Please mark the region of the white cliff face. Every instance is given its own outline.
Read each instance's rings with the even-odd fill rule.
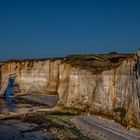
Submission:
[[[100,74],[95,75],[87,71],[81,70],[76,69],[66,64],[60,65],[59,82],[58,92],[60,99],[60,101],[64,103],[64,106],[69,106],[86,109],[88,106],[88,109],[92,112],[99,112],[105,114],[109,114],[116,117],[116,113],[120,113],[120,114],[123,119],[123,123],[129,123],[131,126],[139,120],[140,107],[139,104],[139,100],[138,96],[140,92],[139,76],[137,76],[137,73],[135,69],[135,64],[136,66],[137,61],[134,57],[130,59],[126,60],[118,67],[108,71],[104,71]]]
[[[60,62],[59,60],[57,61],[48,60],[44,61],[35,61],[27,62],[29,61],[17,62],[10,62],[3,65],[2,70],[2,88],[1,90],[3,94],[8,82],[8,78],[10,74],[16,74],[16,78],[15,82],[17,82],[20,86],[21,92],[30,92],[34,91],[39,92],[56,92],[57,88],[58,78],[58,67]]]
[[[140,111],[139,100],[138,96],[140,95],[140,79],[136,71],[137,58],[131,58],[123,61],[121,65],[110,70],[101,72],[100,74],[93,74],[92,72],[74,67],[69,64],[61,63],[62,60],[51,60],[39,61],[27,62],[29,61],[21,62],[11,62],[7,63],[2,66],[2,92],[4,92],[8,82],[8,75],[11,74],[16,73],[17,77],[16,76],[16,81],[20,86],[22,92],[30,92],[34,91],[41,92],[45,92],[46,94],[49,92],[54,93],[58,93],[59,99],[59,104],[63,104],[64,106],[80,108],[81,109],[87,110],[94,113],[100,113],[108,115],[111,115],[115,117],[119,114],[124,123],[126,123],[132,126],[140,121],[139,115]]]

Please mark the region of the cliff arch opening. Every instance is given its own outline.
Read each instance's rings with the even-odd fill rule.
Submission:
[[[13,74],[9,75],[9,77],[8,84],[5,90],[4,95],[6,97],[14,95],[15,93],[19,93],[20,91],[20,87],[18,83],[16,81],[16,75],[14,74]]]

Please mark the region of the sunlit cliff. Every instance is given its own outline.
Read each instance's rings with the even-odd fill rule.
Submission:
[[[16,75],[15,81],[19,86],[22,93],[38,92],[36,93],[42,92],[46,94],[57,94],[59,98],[58,106],[74,107],[83,110],[88,113],[99,114],[105,116],[109,116],[122,123],[132,126],[136,126],[140,121],[139,113],[140,113],[139,97],[140,93],[140,80],[139,73],[138,69],[139,65],[138,57],[135,55],[127,55],[111,54],[106,55],[79,55],[69,56],[64,58],[52,59],[28,60],[16,60],[6,61],[2,64],[1,69],[1,92],[3,95],[8,83],[10,73]]]

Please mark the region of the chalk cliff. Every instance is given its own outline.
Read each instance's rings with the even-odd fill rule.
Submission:
[[[21,92],[29,93],[34,91],[37,92],[43,92],[47,94],[58,94],[59,98],[59,105],[63,106],[79,108],[84,110],[88,112],[111,116],[115,119],[120,122],[131,126],[137,126],[140,122],[140,107],[139,103],[140,89],[140,79],[138,70],[139,64],[138,57],[131,55],[120,55],[116,54],[112,55],[89,55],[81,56],[83,55],[75,56],[71,56],[64,58],[59,59],[29,60],[15,60],[7,61],[2,65],[1,70],[1,91],[3,94],[8,84],[9,74],[16,74],[15,83],[19,84]]]

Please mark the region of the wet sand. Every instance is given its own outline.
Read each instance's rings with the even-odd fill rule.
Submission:
[[[82,131],[86,133],[88,136],[96,139],[109,140],[139,140],[140,138],[140,133],[135,134],[134,132],[129,131],[124,128],[119,124],[118,123],[112,122],[108,120],[95,118],[94,116],[76,116],[72,118],[71,121],[72,122]]]
[[[72,116],[64,115],[48,115],[46,112],[51,111],[56,109],[50,107],[55,104],[56,104],[56,97],[50,96],[44,98],[44,95],[41,96],[37,95],[23,95],[25,96],[16,97],[15,99],[17,100],[15,104],[8,104],[3,100],[1,100],[0,123],[0,140],[80,140],[89,140],[91,139],[85,136],[69,121],[71,117]]]
[[[16,102],[14,103],[16,104],[7,104],[1,97],[0,102],[0,140],[56,140],[99,140],[97,139],[106,140],[139,140],[140,138],[140,133],[135,134],[125,129],[120,125],[116,123],[109,120],[108,121],[103,119],[96,118],[95,116],[75,116],[59,114],[59,115],[54,113],[53,115],[49,115],[48,111],[49,112],[61,111],[61,109],[56,107],[52,108],[52,106],[56,105],[58,100],[57,96],[55,95],[51,95],[47,96],[43,94],[42,95],[34,94],[30,94],[28,95],[24,95],[15,97]]]

